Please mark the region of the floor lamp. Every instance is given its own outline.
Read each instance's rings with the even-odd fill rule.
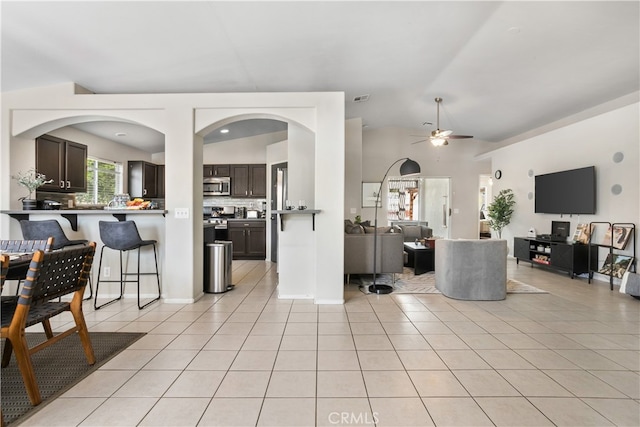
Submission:
[[[387,170],[380,184],[375,203],[374,230],[373,262],[373,284],[369,286],[368,290],[372,293],[383,294],[387,294],[393,292],[393,287],[389,285],[380,285],[376,284],[377,241],[378,235],[378,224],[377,211],[382,187],[387,176],[392,167],[399,162],[405,160],[400,167],[400,174],[403,176],[419,174],[421,171],[420,167],[418,163],[408,158],[401,158],[392,163],[390,167]]]

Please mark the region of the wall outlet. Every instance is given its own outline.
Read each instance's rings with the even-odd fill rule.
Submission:
[[[110,277],[110,267],[104,267],[103,272],[103,276],[106,277]]]
[[[175,218],[180,219],[188,219],[189,217],[189,209],[187,208],[176,208],[175,211]]]

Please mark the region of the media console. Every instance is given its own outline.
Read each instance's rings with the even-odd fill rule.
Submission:
[[[572,279],[577,275],[585,273],[589,273],[589,279],[594,273],[589,271],[589,257],[591,257],[591,265],[597,265],[597,247],[592,248],[589,252],[589,245],[572,242],[557,242],[535,238],[526,238],[516,237],[514,240],[514,253],[517,263],[521,260],[530,262],[533,267],[534,264],[568,273]]]

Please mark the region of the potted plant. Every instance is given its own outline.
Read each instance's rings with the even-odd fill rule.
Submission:
[[[502,229],[508,225],[514,212],[514,208],[515,204],[514,195],[511,189],[505,189],[500,191],[498,195],[494,197],[493,202],[488,207],[488,211],[487,215],[489,219],[489,226],[496,231],[500,240]]]
[[[29,192],[29,196],[20,198],[23,204],[23,209],[28,210],[37,209],[37,204],[36,199],[32,198],[32,195],[35,190],[44,184],[53,182],[53,179],[47,180],[45,175],[37,172],[34,167],[25,172],[19,172],[16,176],[12,176],[18,183],[26,188]]]

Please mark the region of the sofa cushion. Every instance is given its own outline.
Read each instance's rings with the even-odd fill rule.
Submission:
[[[391,227],[378,227],[378,234],[389,233],[391,229]],[[371,234],[374,233],[375,227],[369,226],[364,226],[364,229],[365,233]]]
[[[416,239],[421,239],[422,237],[421,227],[417,225],[406,225],[401,227],[403,231],[405,241],[412,241]]]

